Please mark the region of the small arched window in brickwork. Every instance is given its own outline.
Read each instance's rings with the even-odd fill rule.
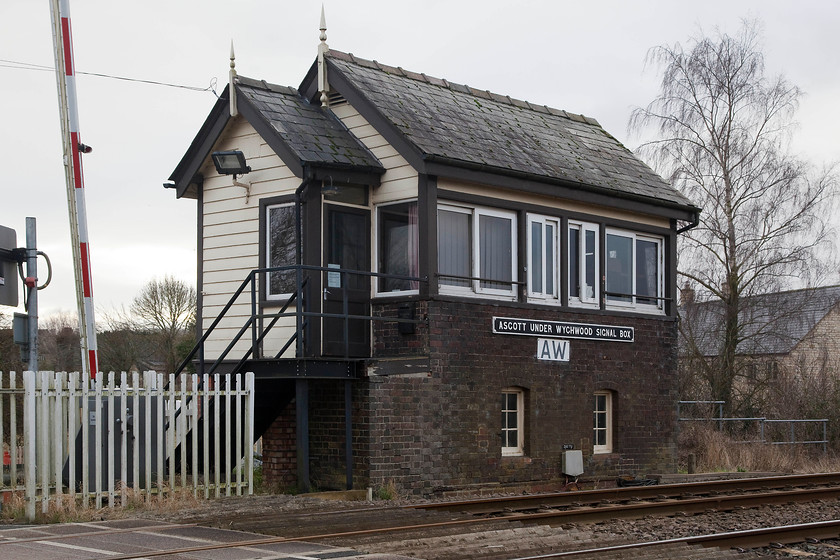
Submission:
[[[599,391],[594,394],[593,423],[593,453],[611,453],[613,450],[613,393],[609,391]]]
[[[524,454],[524,411],[525,401],[523,388],[509,387],[502,391],[501,425],[502,451],[502,456],[520,456]]]

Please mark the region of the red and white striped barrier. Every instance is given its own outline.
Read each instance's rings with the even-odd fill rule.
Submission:
[[[89,245],[81,154],[89,149],[81,143],[78,114],[72,36],[69,6],[69,0],[52,0],[53,37],[56,54],[56,67],[64,144],[70,219],[76,277],[76,288],[79,312],[83,359],[83,370],[92,376],[98,371],[97,348]]]

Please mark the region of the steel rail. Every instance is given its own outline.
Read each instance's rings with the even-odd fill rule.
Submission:
[[[561,552],[514,558],[509,560],[537,560],[597,554],[602,555],[611,552],[618,552],[678,544],[698,545],[708,548],[712,547],[746,549],[766,547],[776,543],[789,544],[804,542],[808,539],[836,539],[840,534],[840,519],[819,522],[764,528],[663,540],[570,551]]]
[[[737,479],[604,489],[504,497],[471,499],[466,500],[402,506],[411,509],[425,509],[441,511],[456,511],[477,514],[487,514],[507,509],[517,511],[549,507],[555,507],[646,499],[657,499],[671,497],[704,495],[740,491],[754,491],[793,487],[840,484],[840,473],[821,473],[819,474],[794,475]]]

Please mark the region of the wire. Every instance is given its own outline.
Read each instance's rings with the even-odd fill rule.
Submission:
[[[217,96],[215,89],[217,78],[212,78],[209,86],[203,88],[201,87],[183,85],[157,81],[132,78],[107,74],[90,72],[76,71],[77,75],[85,75],[139,83],[185,89],[193,91],[210,91]],[[54,67],[3,59],[0,59],[0,67],[16,69],[44,71],[55,71]]]

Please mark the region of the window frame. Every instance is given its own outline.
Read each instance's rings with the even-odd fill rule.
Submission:
[[[561,233],[562,221],[559,217],[529,213],[526,220],[527,256],[527,276],[526,280],[529,300],[536,300],[547,303],[560,303],[561,277],[560,271],[561,260]],[[534,289],[533,276],[534,267],[533,230],[533,224],[540,224],[542,245],[540,255],[541,263],[541,289],[538,291]],[[548,253],[545,242],[548,237],[546,231],[548,225],[554,228],[552,258],[553,262],[550,268],[546,262]],[[549,277],[553,283],[553,290],[549,293],[545,288]]]
[[[271,210],[282,207],[290,208],[292,212],[292,220],[291,227],[293,231],[296,226],[295,219],[296,206],[294,201],[289,201],[281,200],[276,202],[267,202],[263,207],[263,213],[265,224],[263,241],[265,249],[264,258],[264,267],[269,268],[276,266],[294,266],[296,263],[296,259],[287,264],[271,264],[272,244],[271,234],[272,232]],[[271,288],[271,274],[278,274],[276,273],[266,272],[264,275],[264,301],[273,303],[282,302],[288,300],[295,292],[272,293]],[[302,238],[295,237],[295,243],[302,241]]]
[[[375,218],[374,233],[375,259],[376,273],[384,272],[381,269],[382,257],[381,253],[382,249],[382,228],[381,210],[391,206],[400,205],[415,204],[419,214],[419,203],[418,199],[414,198],[405,200],[393,201],[376,205],[374,214]],[[419,284],[416,289],[396,290],[380,290],[381,277],[374,278],[374,292],[377,297],[389,297],[419,294]],[[417,266],[419,275],[419,247],[420,239],[418,222],[417,229],[417,239],[415,240],[417,244],[418,258]]]
[[[600,274],[601,266],[600,243],[600,226],[595,223],[577,220],[569,220],[567,228],[568,243],[567,252],[569,262],[567,275],[568,303],[571,307],[599,308],[600,304]],[[587,297],[582,294],[572,295],[573,277],[572,254],[572,236],[571,232],[573,229],[579,231],[579,243],[576,253],[577,259],[578,280],[581,292],[586,285],[586,259],[585,242],[587,232],[592,232],[594,236],[594,272],[593,293],[591,297]]]
[[[613,442],[614,438],[613,429],[613,393],[610,391],[596,391],[593,396],[594,397],[593,410],[593,454],[604,454],[613,452]],[[604,428],[598,427],[597,419],[599,415],[604,416]],[[604,444],[598,444],[599,439],[597,436],[600,430],[604,432]],[[599,397],[604,397],[604,408],[599,410]]]
[[[605,269],[604,273],[605,283],[605,291],[610,282],[609,271],[609,236],[623,237],[631,240],[630,270],[631,290],[628,302],[609,298],[617,298],[626,296],[613,296],[605,294],[605,308],[616,310],[625,309],[643,312],[665,314],[664,296],[665,284],[665,257],[664,252],[665,244],[664,237],[630,230],[613,228],[606,228],[604,240],[605,253],[604,257]],[[652,296],[638,295],[637,278],[637,253],[639,241],[654,243],[657,250],[656,294]],[[655,298],[654,303],[648,303],[642,300],[651,298]]]
[[[517,271],[517,242],[518,238],[517,223],[517,212],[477,206],[463,206],[444,203],[438,205],[437,212],[449,212],[465,214],[470,217],[470,239],[467,245],[470,251],[469,262],[470,279],[463,281],[467,284],[463,286],[453,286],[441,282],[446,276],[438,277],[438,289],[440,294],[479,297],[489,296],[497,299],[516,300],[518,280]],[[500,218],[509,220],[510,246],[510,289],[500,289],[489,287],[483,287],[480,273],[482,266],[480,229],[482,216]],[[440,220],[438,219],[437,238],[438,250],[440,256]],[[438,270],[440,273],[440,261],[438,256]],[[498,282],[503,283],[508,282],[500,279]]]
[[[524,412],[525,400],[524,395],[525,391],[517,387],[510,387],[502,390],[501,394],[505,397],[501,411],[503,420],[501,427],[501,435],[502,439],[501,454],[504,457],[524,456],[525,439]],[[506,427],[504,420],[507,414],[516,414],[516,427],[512,428]],[[516,431],[517,446],[506,446],[505,444],[509,439],[505,437],[508,433]],[[516,409],[514,410],[507,408],[507,395],[516,395]]]

